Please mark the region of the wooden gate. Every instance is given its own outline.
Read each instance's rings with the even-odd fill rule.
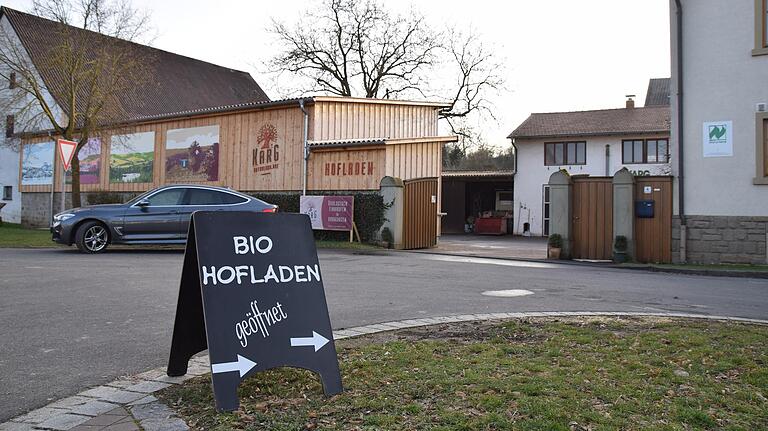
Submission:
[[[612,179],[604,177],[574,177],[572,187],[573,221],[572,225],[573,237],[571,252],[571,257],[575,259],[606,260],[612,259],[613,213],[613,194]]]
[[[635,217],[634,224],[635,250],[634,259],[639,262],[648,263],[671,263],[671,238],[672,216],[672,177],[635,177],[635,201],[650,200],[654,201],[654,218],[643,218]]]
[[[403,248],[408,249],[428,248],[436,245],[437,238],[438,206],[437,202],[438,194],[438,180],[433,178],[409,180],[404,182],[403,235]]]

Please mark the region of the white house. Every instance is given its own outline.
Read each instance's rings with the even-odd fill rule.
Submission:
[[[3,64],[0,64],[0,117],[5,119],[5,129],[0,135],[0,202],[5,204],[0,210],[0,217],[4,222],[21,223],[22,207],[22,196],[19,189],[20,168],[19,139],[12,135],[24,131],[34,131],[46,126],[43,122],[34,119],[40,118],[41,108],[35,103],[31,103],[31,96],[25,96],[23,92],[18,86],[16,74]],[[0,49],[6,57],[17,59],[27,68],[34,71],[35,67],[23,48],[20,40],[13,26],[9,20],[4,7],[0,13]],[[44,88],[43,91],[50,105],[54,110],[54,114],[60,116],[61,112],[49,93]]]
[[[673,226],[673,255],[680,261],[711,263],[729,262],[766,263],[766,239],[768,228],[768,45],[768,7],[765,0],[671,0],[672,91],[671,106],[672,120],[670,142],[673,149],[682,148],[682,156],[673,162],[673,171],[678,180],[676,184]]]
[[[574,112],[533,113],[509,135],[515,147],[517,167],[514,184],[515,217],[514,234],[549,235],[549,197],[547,184],[550,176],[558,170],[565,169],[572,175],[610,176],[624,166],[637,176],[668,175],[672,174],[669,137],[669,107],[665,105],[668,93],[668,79],[658,79],[650,83],[645,107],[635,107],[632,99],[628,100],[625,108]]]

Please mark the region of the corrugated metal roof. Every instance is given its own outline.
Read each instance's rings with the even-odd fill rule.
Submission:
[[[670,106],[670,94],[671,78],[655,78],[649,80],[644,106],[648,107],[651,106]]]
[[[272,107],[276,107],[294,105],[298,106],[299,102],[303,99],[306,105],[314,103],[313,98],[310,97],[306,98],[285,99],[257,102],[234,104],[232,105],[218,106],[204,108],[177,112],[173,112],[156,115],[149,115],[134,117],[129,119],[130,122],[142,122],[182,117],[210,114],[215,114],[228,112],[241,111],[252,109],[263,109]]]
[[[49,60],[59,46],[62,35],[67,34],[83,50],[85,58],[97,58],[99,50],[118,50],[130,52],[147,63],[146,73],[141,82],[132,83],[133,90],[117,96],[111,111],[117,113],[109,120],[114,122],[167,115],[171,113],[194,112],[210,108],[253,103],[268,102],[269,98],[248,73],[224,67],[154,48],[110,37],[94,32],[73,27],[8,8],[2,7],[0,14],[6,16],[26,49],[51,94],[61,106],[66,106],[62,101],[66,99],[68,78],[66,74],[54,68]]]
[[[340,147],[357,146],[382,145],[385,144],[386,140],[385,138],[370,138],[368,139],[337,140],[317,141],[309,141],[309,145],[312,147],[319,148]]]
[[[561,137],[619,135],[646,133],[668,133],[670,128],[670,108],[666,106],[655,106],[653,107],[629,108],[586,111],[543,113],[533,113],[507,137],[510,138],[552,138]]]
[[[448,171],[444,170],[442,173],[442,177],[449,177],[453,178],[458,177],[509,177],[515,175],[515,171],[510,169],[511,170],[475,170],[453,171]]]

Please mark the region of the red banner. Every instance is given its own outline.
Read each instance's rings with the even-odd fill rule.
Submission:
[[[312,228],[317,230],[352,231],[354,198],[351,196],[301,196],[300,201],[300,212],[309,216],[312,224]]]

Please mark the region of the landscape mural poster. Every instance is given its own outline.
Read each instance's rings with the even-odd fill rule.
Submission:
[[[169,130],[167,134],[166,145],[166,159],[165,163],[166,181],[175,182],[218,181],[219,151],[219,125]]]
[[[78,156],[80,171],[80,185],[93,184],[99,184],[101,163],[101,140],[98,138],[92,138],[79,150]],[[66,180],[67,184],[71,184],[72,178],[71,169],[67,171]]]
[[[51,185],[53,182],[53,176],[54,170],[53,163],[54,151],[55,145],[53,141],[26,145],[23,148],[22,173],[22,185]]]
[[[138,133],[112,136],[110,148],[110,174],[109,172],[110,183],[141,183],[152,182],[153,176],[155,137],[154,132],[142,132]]]

